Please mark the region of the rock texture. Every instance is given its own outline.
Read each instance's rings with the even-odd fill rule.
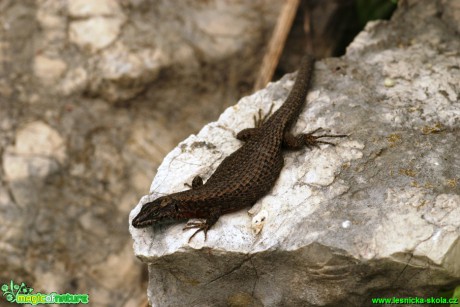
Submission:
[[[307,105],[295,128],[297,132],[326,127],[337,133],[350,133],[350,137],[334,147],[286,153],[285,167],[274,189],[252,208],[223,216],[209,232],[207,242],[200,233],[188,244],[188,239],[193,230],[182,232],[183,223],[140,229],[130,227],[136,255],[149,266],[149,300],[155,306],[368,306],[374,297],[436,296],[439,290],[460,284],[460,164],[457,154],[460,150],[460,87],[460,42],[458,33],[460,10],[452,1],[400,1],[398,10],[390,22],[371,22],[349,47],[344,57],[326,59],[316,64],[314,83],[307,100]],[[246,98],[224,112],[218,121],[205,126],[196,136],[191,136],[169,153],[160,167],[151,187],[151,195],[143,197],[130,215],[130,220],[137,214],[142,204],[163,194],[183,190],[184,184],[200,173],[206,180],[222,159],[240,146],[234,134],[252,124],[252,117],[260,107],[267,112],[272,102],[278,107],[287,95],[295,75],[289,75],[266,89]]]
[[[0,0],[0,285],[13,279],[17,284],[22,282],[42,293],[88,293],[92,306],[143,306],[146,300],[146,284],[145,267],[134,257],[127,225],[128,213],[140,195],[145,194],[155,170],[166,153],[188,134],[214,119],[248,89],[254,78],[266,42],[276,21],[279,6],[271,1],[235,1],[107,0],[48,0],[26,1]]]

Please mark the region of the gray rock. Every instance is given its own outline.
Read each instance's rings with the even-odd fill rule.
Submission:
[[[103,49],[113,43],[120,33],[121,27],[126,20],[126,18],[118,4],[117,1],[111,0],[93,1],[77,0],[68,2],[68,10],[69,16],[77,19],[70,23],[69,32],[70,41],[76,44],[81,48],[89,51],[93,53]]]
[[[164,155],[191,131],[196,131],[230,105],[252,84],[266,40],[273,28],[281,3],[266,0],[254,2],[230,2],[223,0],[211,2],[156,0],[97,0],[40,0],[36,1],[0,1],[0,234],[0,280],[22,282],[43,293],[88,293],[93,306],[143,306],[146,299],[144,266],[133,255],[126,219],[138,197],[147,191],[151,177]],[[204,34],[206,24],[199,20],[204,17],[213,27]],[[238,23],[230,32],[221,32],[226,26]],[[221,19],[223,26],[216,27]]]
[[[70,41],[76,44],[82,48],[90,51],[94,53],[110,45],[115,40],[119,33],[124,20],[121,18],[94,17],[86,20],[79,20],[75,21],[70,24],[69,35]]]
[[[60,59],[54,59],[48,58],[44,56],[39,55],[35,57],[34,66],[34,70],[36,75],[43,83],[47,84],[51,84],[60,78],[66,69],[66,63]]]
[[[238,304],[248,306],[370,306],[372,297],[433,296],[441,288],[460,284],[460,163],[458,157],[460,116],[459,95],[460,65],[459,58],[460,42],[455,31],[459,18],[442,18],[444,12],[458,16],[451,1],[402,1],[391,22],[371,22],[348,48],[346,56],[317,62],[314,82],[294,132],[305,132],[322,126],[338,133],[351,133],[350,137],[334,147],[286,153],[284,169],[273,190],[253,207],[223,216],[209,232],[207,242],[201,233],[188,244],[192,230],[182,232],[183,223],[143,229],[130,228],[136,256],[149,266],[149,299],[153,306],[224,306]],[[252,126],[252,117],[260,107],[266,112],[273,101],[277,108],[286,97],[295,77],[291,74],[266,89],[242,99],[237,105],[226,110],[217,122],[205,126],[196,136],[192,135],[166,156],[151,186],[151,195],[143,197],[130,215],[130,221],[139,211],[142,204],[164,194],[180,191],[197,173],[207,179],[222,160],[241,145],[234,135],[242,129]]]
[[[3,156],[3,168],[5,172],[5,179],[9,181],[16,181],[31,177],[38,177],[43,178],[58,170],[60,165],[64,163],[66,158],[66,150],[64,141],[57,131],[42,122],[39,121],[30,123],[18,131],[14,146],[8,147]]]

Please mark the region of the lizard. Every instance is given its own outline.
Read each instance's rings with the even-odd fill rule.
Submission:
[[[193,180],[190,189],[160,197],[143,205],[140,211],[132,221],[132,225],[136,228],[141,228],[167,221],[178,222],[188,219],[202,219],[194,222],[189,221],[182,230],[197,229],[191,236],[188,242],[199,232],[203,230],[206,242],[208,231],[217,221],[221,215],[237,211],[253,205],[270,191],[275,184],[284,164],[283,149],[298,150],[305,148],[319,147],[319,144],[328,144],[333,146],[336,144],[320,139],[325,137],[339,138],[348,136],[344,134],[329,134],[315,135],[321,128],[308,133],[293,135],[290,131],[302,111],[311,82],[315,61],[312,56],[306,55],[302,60],[293,86],[286,100],[273,114],[263,119],[259,118],[262,122],[256,123],[255,127],[243,129],[235,137],[244,142],[242,146],[224,159],[205,183],[199,174]]]

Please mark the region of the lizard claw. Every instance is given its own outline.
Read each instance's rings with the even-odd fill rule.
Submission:
[[[264,115],[262,115],[262,109],[259,109],[258,112],[258,116],[253,116],[254,123],[254,127],[256,128],[260,128],[266,121],[270,116],[272,113],[274,107],[274,103],[272,103],[268,112]]]
[[[198,232],[203,231],[204,231],[205,239],[206,242],[207,238],[207,231],[209,230],[210,226],[204,222],[201,221],[197,222],[189,222],[184,226],[183,230],[193,229],[194,228],[198,228],[192,235],[188,241],[189,244],[191,240]]]
[[[335,137],[337,138],[348,137],[348,135],[342,134],[336,134],[338,135],[333,134],[329,134],[317,135],[319,136],[314,135],[316,132],[324,130],[323,128],[319,127],[313,131],[304,135],[304,140],[305,144],[308,148],[315,147],[319,148],[319,144],[327,144],[333,146],[337,144],[326,141],[319,140],[317,139],[328,137],[334,138]]]

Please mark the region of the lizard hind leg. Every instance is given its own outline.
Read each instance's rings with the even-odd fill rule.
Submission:
[[[193,180],[191,185],[187,183],[184,183],[184,185],[192,189],[195,189],[203,185],[203,178],[202,180],[201,176],[197,175],[198,176],[195,176]]]
[[[272,103],[268,112],[264,115],[262,115],[262,109],[258,109],[257,117],[255,114],[253,117],[254,124],[254,128],[250,128],[244,129],[237,134],[236,138],[239,140],[244,141],[248,141],[258,130],[266,121],[271,115],[274,107],[274,103]]]
[[[274,103],[272,103],[268,112],[264,115],[262,115],[262,109],[260,109],[258,110],[258,114],[257,118],[255,114],[253,117],[254,123],[254,127],[256,128],[260,128],[267,120],[272,114],[274,106]]]
[[[308,133],[303,133],[295,136],[290,133],[285,133],[283,140],[283,147],[289,149],[300,149],[306,146],[306,147],[310,148],[315,147],[319,148],[319,144],[326,144],[334,146],[337,144],[331,142],[320,140],[318,139],[325,138],[338,138],[349,137],[345,134],[331,134],[313,135],[318,132],[324,129],[318,128],[313,131]]]

